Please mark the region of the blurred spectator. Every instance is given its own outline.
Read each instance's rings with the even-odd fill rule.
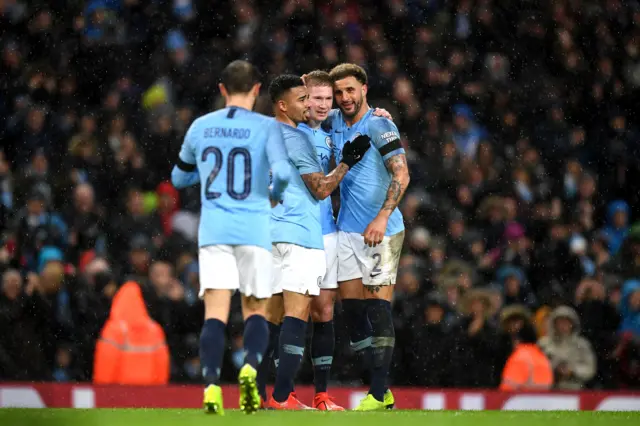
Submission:
[[[622,315],[621,332],[624,333],[629,333],[636,339],[640,339],[640,280],[630,280],[625,283],[622,290],[622,297],[620,303],[620,311]]]
[[[565,306],[560,306],[553,311],[548,319],[549,323],[548,335],[539,340],[539,345],[549,358],[555,375],[555,386],[559,389],[575,390],[584,387],[587,382],[592,379],[596,372],[596,357],[591,345],[585,338],[580,335],[580,323],[578,315],[572,308]]]
[[[508,359],[505,367],[502,373],[502,380],[500,385],[500,389],[506,391],[531,391],[548,390],[553,386],[554,380],[553,371],[550,363],[546,356],[536,345],[536,335],[535,330],[531,324],[527,322],[515,333],[514,340],[514,350]]]
[[[100,334],[100,338],[96,347],[95,362],[93,383],[104,384],[157,385],[167,383],[169,378],[169,352],[162,328],[148,316],[140,288],[136,282],[126,282],[114,297],[110,316]]]

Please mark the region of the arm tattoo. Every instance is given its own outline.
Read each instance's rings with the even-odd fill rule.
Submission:
[[[332,172],[327,175],[325,175],[321,172],[306,174],[301,176],[307,187],[317,200],[322,200],[328,197],[338,186],[348,171],[348,166],[341,162]]]
[[[386,161],[385,165],[392,179],[387,192],[386,198],[380,211],[385,211],[390,214],[399,204],[406,190],[410,180],[405,154],[399,154],[393,156]]]

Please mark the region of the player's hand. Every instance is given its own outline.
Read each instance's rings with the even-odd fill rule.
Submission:
[[[345,144],[342,150],[342,162],[346,164],[350,169],[356,164],[363,158],[367,151],[371,146],[371,140],[369,136],[364,135],[360,135],[351,142]]]
[[[388,221],[388,218],[382,216],[378,216],[368,225],[363,234],[365,244],[370,247],[375,247],[382,242],[383,238],[384,238]]]
[[[372,115],[386,118],[390,120],[393,120],[392,116],[386,109],[380,108],[375,108]]]

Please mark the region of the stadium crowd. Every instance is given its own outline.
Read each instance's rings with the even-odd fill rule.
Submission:
[[[549,2],[526,0],[335,0],[330,2],[307,0],[131,0],[47,1],[0,0],[0,346],[0,380],[91,381],[96,340],[109,315],[111,300],[119,286],[128,279],[140,282],[149,315],[163,327],[171,353],[171,381],[199,382],[198,337],[204,309],[198,299],[197,235],[199,188],[177,191],[167,182],[185,132],[194,117],[221,106],[216,77],[229,60],[246,57],[264,71],[265,81],[282,72],[302,73],[348,61],[363,66],[369,74],[369,103],[389,110],[403,135],[413,181],[402,206],[408,232],[393,304],[397,341],[391,384],[443,387],[496,387],[519,326],[527,320],[536,326],[540,345],[553,365],[557,388],[640,388],[640,221],[640,150],[637,109],[640,94],[640,2],[633,0],[560,0]],[[358,384],[361,376],[337,308],[337,343],[332,376],[336,383]],[[242,361],[242,319],[237,302],[231,314],[225,372],[232,381]],[[309,361],[298,375],[304,383],[313,380]],[[260,100],[256,110],[269,113],[269,100]]]

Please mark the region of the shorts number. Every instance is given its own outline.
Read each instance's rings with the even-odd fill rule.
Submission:
[[[373,253],[372,257],[376,262],[371,273],[371,274],[375,275],[380,273],[382,272],[380,268],[379,268],[381,261],[381,254],[377,253]]]
[[[232,199],[243,200],[249,196],[251,189],[251,182],[252,178],[251,169],[251,156],[249,151],[244,148],[237,147],[230,151],[227,160],[227,192]],[[213,200],[218,198],[223,194],[211,190],[210,188],[217,177],[221,169],[223,161],[223,155],[220,149],[216,147],[207,147],[202,154],[202,161],[205,162],[212,153],[215,157],[215,161],[212,169],[206,181],[205,196],[207,200]],[[234,187],[235,165],[235,161],[238,156],[242,157],[244,161],[244,173],[243,188],[242,192],[237,192]]]

